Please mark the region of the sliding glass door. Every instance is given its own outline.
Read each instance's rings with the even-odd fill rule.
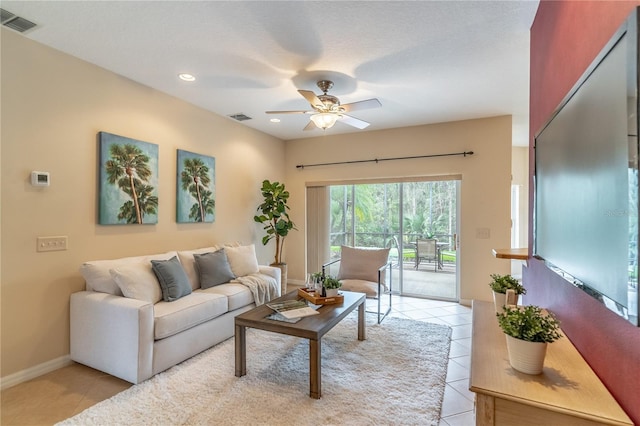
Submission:
[[[364,247],[390,247],[390,258],[394,264],[394,290],[405,295],[458,301],[457,264],[458,180],[432,180],[426,181],[339,185],[329,186],[329,234],[328,241],[330,258],[339,257],[341,245]]]

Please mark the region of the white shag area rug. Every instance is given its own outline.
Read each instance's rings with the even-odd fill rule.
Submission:
[[[322,345],[322,397],[319,401],[309,397],[308,340],[247,328],[247,375],[240,378],[235,377],[234,342],[232,338],[178,365],[89,408],[59,425],[254,425],[438,425],[444,391],[450,343],[451,329],[441,325],[389,317],[380,325],[367,321],[367,341],[357,341],[357,316],[354,312],[323,337]]]

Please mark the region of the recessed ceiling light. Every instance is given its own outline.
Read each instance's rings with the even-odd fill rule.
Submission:
[[[189,82],[192,82],[196,80],[195,76],[192,75],[187,73],[182,73],[177,76],[181,79],[181,80]]]
[[[275,123],[279,123],[281,120],[277,118],[272,118],[271,120],[270,118],[270,122]]]

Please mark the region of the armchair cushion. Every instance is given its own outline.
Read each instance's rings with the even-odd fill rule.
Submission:
[[[227,283],[236,277],[232,271],[224,248],[214,252],[199,254],[194,254],[195,262],[199,277],[200,285],[203,290],[220,284]]]
[[[355,279],[345,279],[341,281],[343,290],[364,293],[366,294],[366,297],[372,298],[376,298],[378,293],[378,289],[377,278],[375,282],[365,280]]]
[[[153,270],[157,277],[161,287],[164,301],[171,302],[176,300],[191,293],[192,289],[188,278],[177,257],[177,255],[168,260],[151,260]]]
[[[387,263],[390,248],[378,249],[373,249],[357,248],[346,246],[341,246],[341,257],[339,273],[337,278],[340,280],[345,280],[349,279],[370,281],[376,283],[378,282],[378,269]]]

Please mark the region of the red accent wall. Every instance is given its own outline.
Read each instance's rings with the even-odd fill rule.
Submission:
[[[541,1],[531,32],[530,89],[530,187],[533,188],[532,176],[534,169],[533,136],[541,129],[561,101],[632,10],[639,5],[640,1],[565,1]],[[640,328],[636,327],[609,310],[582,291],[574,287],[547,269],[541,261],[529,258],[528,266],[523,272],[523,280],[528,292],[523,302],[545,307],[556,313],[560,320],[565,333],[636,425],[640,423]],[[529,223],[533,225],[533,191],[530,191]],[[529,241],[533,241],[531,225],[529,231]]]

